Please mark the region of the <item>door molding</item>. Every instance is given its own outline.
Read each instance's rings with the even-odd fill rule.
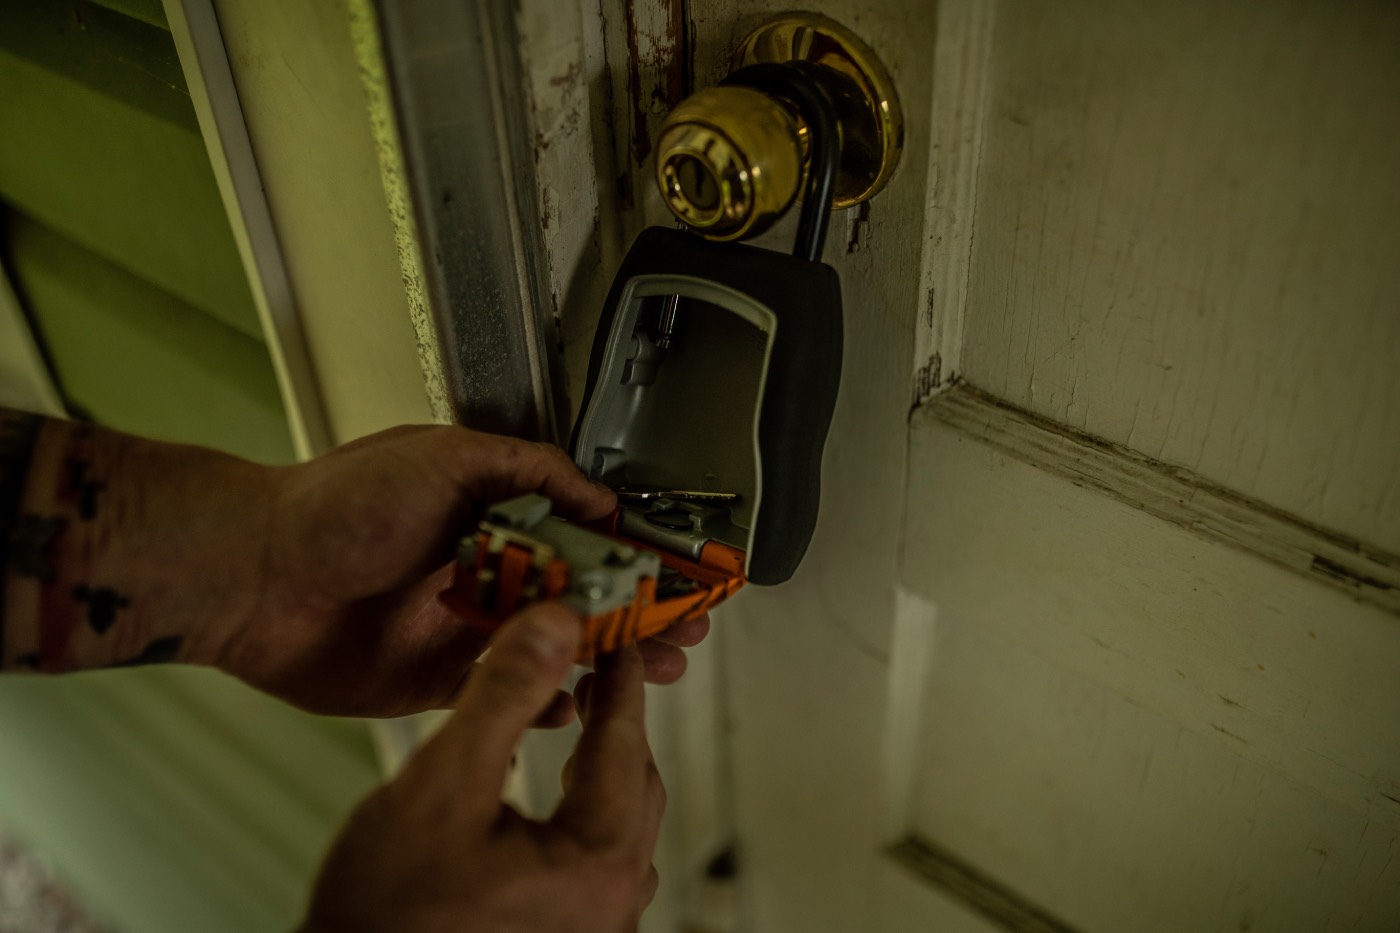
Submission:
[[[993,0],[941,0],[938,6],[936,40],[934,46],[927,203],[920,266],[923,303],[914,335],[914,405],[922,404],[955,384],[960,376],[965,310],[971,272],[977,188],[991,70],[995,18],[998,4]]]
[[[530,439],[555,440],[563,438],[567,409],[555,396],[564,383],[537,206],[538,199],[518,27],[512,7],[485,2],[463,4],[432,0],[391,3],[354,0],[351,16],[400,252],[416,328],[435,415],[478,429]]]
[[[1076,929],[1036,906],[961,859],[955,854],[917,835],[911,834],[890,846],[886,853],[903,869],[914,874],[921,883],[929,885],[990,921],[997,928],[1018,933],[1076,933]]]
[[[1006,403],[964,382],[918,411],[1015,458],[1179,526],[1204,539],[1225,543],[1400,617],[1400,556],[1330,529],[1321,528],[1263,502],[1219,486],[1188,469],[1160,462],[1122,445],[1109,442]]]

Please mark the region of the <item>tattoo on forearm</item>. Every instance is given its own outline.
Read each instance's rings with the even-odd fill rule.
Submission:
[[[90,522],[96,518],[98,497],[106,486],[104,482],[96,481],[91,477],[92,465],[87,459],[71,458],[66,461],[67,479],[67,487],[65,497],[76,502],[80,519]]]
[[[0,408],[0,666],[58,673],[81,666],[129,667],[177,660],[184,644],[180,636],[155,637],[135,656],[119,658],[147,637],[144,601],[123,582],[122,572],[112,565],[109,543],[132,507],[131,498],[107,489],[121,462],[122,451],[90,426],[67,424],[43,430],[45,419]],[[3,615],[6,580],[12,587],[8,601],[24,618],[12,620],[7,640]]]
[[[131,600],[109,587],[90,588],[81,584],[74,588],[73,593],[74,600],[87,605],[87,620],[92,629],[99,635],[104,633],[115,623],[118,611],[131,605]]]
[[[4,613],[6,567],[13,549],[17,515],[33,451],[43,420],[40,416],[0,408],[0,542],[4,547],[0,554],[0,595],[0,661],[4,656]]]

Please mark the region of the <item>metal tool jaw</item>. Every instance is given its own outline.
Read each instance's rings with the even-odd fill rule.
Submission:
[[[489,632],[515,612],[538,600],[557,600],[579,612],[586,622],[578,659],[583,661],[660,632],[677,622],[697,617],[732,594],[743,584],[742,553],[713,543],[692,556],[673,554],[628,541],[619,531],[620,510],[589,529],[550,515],[550,500],[535,494],[500,503],[488,513],[475,534],[461,542],[453,585],[440,596],[443,602],[461,617]],[[666,508],[673,500],[657,500],[651,508]]]
[[[462,541],[458,564],[475,569],[475,600],[479,607],[513,612],[523,604],[545,598],[559,600],[587,617],[611,612],[635,600],[644,581],[658,578],[660,571],[659,557],[551,515],[551,501],[536,493],[493,506],[479,526],[477,534]]]

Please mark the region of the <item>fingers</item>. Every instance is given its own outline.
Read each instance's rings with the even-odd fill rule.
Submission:
[[[562,450],[555,446],[486,434],[470,432],[470,441],[461,468],[463,472],[462,484],[472,499],[483,502],[493,502],[529,493],[539,493],[551,499],[557,512],[565,517],[585,520],[598,518],[610,512],[616,505],[616,495],[606,487],[590,482]]]
[[[576,682],[573,697],[580,720],[583,721],[588,707],[588,699],[596,674],[592,673],[586,673]]]
[[[533,727],[551,729],[566,726],[576,718],[576,707],[572,695],[563,690],[558,690],[549,704],[533,723]],[[465,698],[465,691],[475,665],[473,664],[458,682],[457,688],[449,694],[445,700],[437,704],[434,709],[452,710],[457,708]]]
[[[685,654],[681,649],[696,646],[708,635],[710,624],[707,614],[696,618],[677,623],[652,638],[639,643],[645,669],[645,678],[648,683],[666,685],[676,682],[686,671],[688,662]]]
[[[648,639],[637,644],[643,661],[645,682],[661,685],[669,685],[680,679],[687,667],[686,655],[682,649],[655,639]]]
[[[658,876],[652,861],[666,808],[666,793],[638,719],[627,722],[644,743],[639,755],[637,747],[623,746],[623,754],[615,755],[613,772],[589,774],[589,755],[608,751],[605,740],[589,746],[583,739],[563,766],[564,801],[553,822],[591,847],[616,850],[640,874],[636,894],[636,920],[657,894]],[[599,658],[599,672],[584,675],[574,686],[574,700],[578,703],[585,737],[597,737],[622,706],[624,720],[644,712],[638,699],[627,695],[631,690],[641,694],[632,657]],[[602,788],[613,790],[617,803],[590,803],[596,789],[589,789],[588,780],[611,782]],[[617,661],[632,664],[631,670],[617,670]],[[623,806],[634,821],[622,821]],[[619,673],[632,678],[618,686]],[[638,764],[640,768],[641,793],[637,789]],[[615,773],[617,769],[630,769],[626,776]]]
[[[640,653],[633,647],[599,658],[597,674],[584,680],[583,730],[575,753],[567,792],[553,820],[586,843],[600,845],[623,843],[649,859],[655,840],[651,783],[656,772],[645,736],[643,667]]]
[[[562,690],[558,690],[547,708],[533,721],[533,728],[554,729],[563,727],[573,722],[576,717],[576,711],[573,698],[570,694]]]
[[[659,887],[659,873],[653,864],[650,868],[643,882],[639,900],[640,906],[644,909],[652,902]]]
[[[555,603],[535,604],[508,621],[494,637],[487,656],[475,666],[457,712],[432,741],[435,767],[452,767],[461,780],[464,794],[481,801],[483,812],[494,814],[498,808],[502,789],[520,739],[531,725],[554,708],[560,686],[571,667],[581,635],[581,622],[573,612]]]
[[[693,647],[703,641],[710,631],[710,621],[708,615],[702,615],[697,618],[679,622],[655,636],[656,640],[681,648]]]

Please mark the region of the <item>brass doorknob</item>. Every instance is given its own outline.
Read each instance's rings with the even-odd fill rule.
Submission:
[[[658,180],[666,203],[681,222],[715,239],[732,240],[766,229],[791,205],[803,180],[805,158],[797,120],[785,107],[763,92],[745,87],[721,86],[700,91],[676,106],[663,125],[658,146]]]
[[[665,203],[681,222],[711,239],[733,240],[754,236],[769,228],[794,202],[805,180],[808,154],[806,128],[795,106],[781,97],[747,87],[724,85],[699,91],[681,102],[663,122],[657,148],[657,181]],[[842,208],[862,202],[877,193],[891,176],[903,146],[902,116],[892,84],[882,64],[860,39],[836,22],[818,14],[787,14],[762,25],[743,40],[735,57],[735,68],[766,62],[807,62],[807,71],[835,104],[840,137],[840,151],[833,207]]]

